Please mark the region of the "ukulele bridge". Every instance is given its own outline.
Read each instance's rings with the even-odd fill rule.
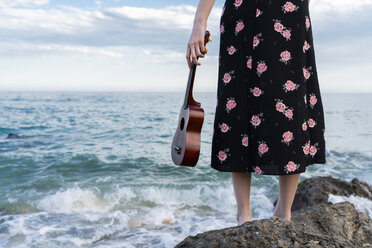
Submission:
[[[174,149],[178,155],[179,153],[180,155],[182,148],[181,147],[175,146],[174,145]]]

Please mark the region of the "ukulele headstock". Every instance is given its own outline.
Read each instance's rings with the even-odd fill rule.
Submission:
[[[212,42],[212,38],[210,37],[210,33],[207,29],[205,32],[204,44],[205,48],[205,51],[206,49],[205,53],[202,54],[206,54],[208,51],[207,43]]]

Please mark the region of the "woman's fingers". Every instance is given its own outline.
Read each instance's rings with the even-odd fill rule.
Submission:
[[[188,43],[187,46],[186,58],[189,69],[191,69],[191,64],[190,57],[191,51],[190,46]]]
[[[200,65],[200,63],[197,59],[196,54],[196,50],[197,48],[195,47],[195,43],[192,43],[191,48],[191,56],[193,61],[195,65]]]
[[[199,41],[199,43],[200,49],[203,55],[202,57],[204,57],[207,52],[207,51],[204,45],[204,41]]]
[[[204,38],[202,34],[199,35],[202,37],[196,38],[195,32],[193,32],[189,41],[187,45],[187,48],[186,57],[189,68],[191,69],[192,64],[191,63],[192,60],[195,65],[201,65],[201,63],[197,59],[201,57],[204,58],[207,51],[207,50],[204,45]],[[191,61],[190,59],[190,58],[191,55]]]
[[[200,57],[204,58],[205,56],[203,52],[202,53],[203,48],[200,47],[200,42],[198,42],[196,48],[196,53],[198,57]]]

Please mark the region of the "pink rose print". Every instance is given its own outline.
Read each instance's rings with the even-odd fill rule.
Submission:
[[[317,102],[318,101],[316,96],[315,93],[311,93],[313,94],[310,94],[309,102],[312,109],[314,106]]]
[[[233,73],[234,75],[234,70],[232,71],[228,72],[230,73],[225,73],[223,79],[223,83],[224,81],[225,85],[231,81],[232,77]]]
[[[248,147],[248,136],[247,135],[243,135],[242,141],[242,145],[246,147]]]
[[[234,46],[231,45],[231,46],[227,48],[228,54],[231,55],[233,55],[236,51],[237,53],[238,48],[237,50]]]
[[[302,146],[304,154],[307,155],[309,154],[310,150],[310,140],[303,146]]]
[[[235,28],[235,32],[234,32],[236,36],[242,29],[243,31],[244,25],[244,24],[242,20],[239,20],[239,22],[238,20]]]
[[[282,34],[283,37],[287,39],[285,40],[290,40],[291,34],[291,30],[287,29],[283,31]]]
[[[288,146],[289,144],[293,139],[293,133],[291,131],[287,131],[283,133],[282,136],[283,139],[281,140],[282,142],[287,144]]]
[[[310,18],[307,16],[305,16],[305,23],[306,31],[308,31],[310,27]]]
[[[284,27],[279,20],[274,19],[275,23],[274,24],[274,30],[281,33],[283,31]]]
[[[255,166],[254,170],[255,174],[262,174],[263,173],[261,169],[257,166]]]
[[[219,124],[219,125],[221,132],[225,133],[231,129],[231,127],[230,127],[225,123],[221,123],[223,124]]]
[[[221,163],[226,160],[226,158],[229,156],[228,151],[229,153],[229,148],[227,148],[223,150],[220,150],[217,156]]]
[[[275,31],[280,33],[287,41],[291,39],[291,29],[287,28],[281,24],[281,21],[277,19],[273,19],[274,23],[274,29]]]
[[[300,84],[296,84],[292,81],[290,80],[286,80],[288,81],[283,85],[283,88],[287,94],[288,91],[293,91],[297,89],[298,89],[299,85]]]
[[[260,37],[262,37],[262,33],[260,33],[256,35],[253,37],[253,49],[259,45],[260,41],[264,40]]]
[[[256,17],[257,17],[263,14],[263,11],[259,10],[261,9],[256,9]]]
[[[225,30],[224,27],[223,23],[220,27],[220,33],[223,34]]]
[[[254,89],[250,88],[250,92],[255,96],[257,97],[261,95],[261,93],[262,95],[264,91],[263,91],[259,88],[257,87],[252,88]]]
[[[226,106],[226,110],[228,114],[232,109],[236,107],[237,104],[233,97],[231,98],[227,98],[228,102],[227,100]]]
[[[292,57],[291,58],[291,53],[289,51],[285,50],[286,51],[281,52],[280,57],[282,57],[278,60],[286,64],[288,63],[288,62]]]
[[[218,157],[220,160],[221,161],[225,161],[227,157],[226,153],[223,151],[219,151],[218,156]]]
[[[257,68],[257,72],[258,76],[261,76],[263,72],[265,72],[267,69],[268,68],[264,61],[258,61],[257,64],[258,62]]]
[[[307,130],[307,124],[305,120],[304,123],[302,125],[302,130],[305,131]]]
[[[255,48],[259,43],[260,42],[257,36],[254,36],[253,41],[253,48]]]
[[[305,105],[307,102],[307,95],[305,93],[304,98]]]
[[[309,152],[312,157],[316,154],[317,150],[316,146],[312,145],[311,144],[309,151]]]
[[[296,11],[298,10],[299,6],[294,5],[292,2],[287,1],[282,7],[282,9],[284,13]]]
[[[285,112],[283,111],[287,108],[285,104],[280,100],[276,103],[276,110],[280,112]]]
[[[293,109],[287,109],[284,114],[285,114],[286,117],[291,120],[293,119]]]
[[[307,53],[305,52],[311,48],[309,47],[311,47],[309,43],[305,40],[303,48],[303,53]]]
[[[258,125],[259,126],[263,119],[262,120],[263,113],[259,113],[261,114],[253,115],[252,115],[250,123],[251,121],[251,123],[254,127],[255,129]]]
[[[311,67],[303,68],[303,73],[305,80],[309,79],[312,73],[311,71],[312,67],[310,66]]]
[[[267,146],[266,142],[262,141],[259,141],[258,152],[258,153],[260,157],[269,150],[268,146]]]
[[[290,120],[294,119],[293,118],[293,108],[287,108],[289,107],[285,105],[282,100],[278,99],[273,99],[276,101],[276,105],[275,106],[277,111],[281,112]]]
[[[225,84],[230,82],[231,80],[231,75],[229,73],[225,73],[223,80]]]
[[[241,5],[243,1],[244,0],[235,0],[234,6],[235,4],[236,9],[241,6]]]
[[[286,173],[294,172],[296,170],[300,167],[300,165],[293,162],[294,161],[289,161],[286,165],[284,169]]]
[[[252,69],[252,56],[246,56],[247,60],[247,68]]]
[[[314,120],[311,118],[308,119],[308,124],[310,128],[313,128],[316,124],[315,120]]]

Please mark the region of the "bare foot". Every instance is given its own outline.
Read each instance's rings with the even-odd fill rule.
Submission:
[[[247,213],[243,213],[239,211],[238,212],[236,216],[238,223],[238,225],[244,224],[245,222],[252,221],[252,211],[250,210],[249,209]]]
[[[274,212],[275,213],[271,216],[274,217],[285,219],[291,221],[291,215],[290,211],[289,213],[279,213],[281,212],[276,210],[278,209],[275,209]]]
[[[274,215],[273,215],[271,218],[275,217],[285,219],[291,221],[291,217],[289,216]]]
[[[279,204],[277,203],[274,209],[274,212],[272,216],[273,217],[275,216],[276,217],[285,219],[290,221],[291,219],[291,212],[283,213],[279,208]]]

